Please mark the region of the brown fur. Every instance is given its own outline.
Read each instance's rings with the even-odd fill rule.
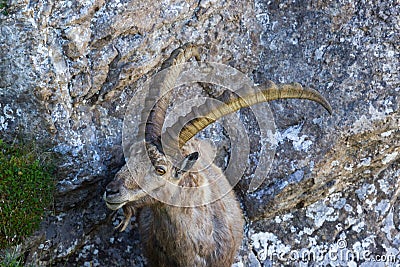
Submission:
[[[196,207],[177,207],[160,202],[146,194],[132,201],[128,201],[123,207],[126,217],[126,221],[121,223],[122,227],[126,227],[135,209],[142,208],[139,217],[139,228],[143,245],[143,251],[148,260],[149,266],[213,266],[218,267],[231,266],[233,262],[243,237],[243,228],[244,222],[242,212],[234,192],[231,191],[223,197],[209,204]],[[133,175],[139,175],[140,167],[130,173],[126,164],[108,186],[109,192],[120,188],[119,193],[124,196],[113,197],[113,195],[105,194],[105,201],[112,201],[117,198],[122,203],[122,199],[132,199],[132,195],[140,195],[142,192]],[[189,172],[184,173],[177,183],[179,186],[192,187],[214,182],[217,177],[221,177],[222,171],[213,164],[209,165],[209,160],[203,148],[197,164],[198,168],[205,164],[208,168],[202,172],[197,173]],[[223,192],[230,186],[224,175],[215,185],[208,187],[211,192],[206,191],[199,191],[199,197],[215,194],[219,195]],[[172,176],[173,167],[170,167],[167,179]],[[174,192],[161,191],[160,195],[165,194],[174,194]],[[150,163],[149,172],[155,172]],[[183,204],[188,200],[182,199]],[[114,209],[119,206],[109,207]]]
[[[145,208],[140,215],[140,231],[142,236],[144,252],[148,259],[151,266],[231,266],[238,249],[242,240],[243,220],[238,204],[235,200],[232,193],[223,199],[204,206],[193,208],[184,208],[171,206],[159,203]]]

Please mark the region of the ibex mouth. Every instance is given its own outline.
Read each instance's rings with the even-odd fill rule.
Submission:
[[[111,203],[106,201],[106,205],[109,209],[114,210],[118,210],[118,209],[123,207],[127,202],[119,203]]]
[[[121,195],[114,196],[116,197],[111,196],[107,196],[107,192],[104,192],[103,196],[103,200],[106,202],[106,206],[110,209],[112,210],[116,210],[123,207],[125,205],[129,203],[132,203],[139,202],[144,198],[149,195],[147,195],[147,193],[140,189],[139,190],[135,190],[126,196],[127,199],[121,199]]]
[[[106,203],[106,205],[109,209],[114,210],[116,210],[124,206],[128,201],[122,201],[124,202],[117,201],[119,202],[114,202],[108,198],[106,193],[105,191],[103,195],[103,199]]]

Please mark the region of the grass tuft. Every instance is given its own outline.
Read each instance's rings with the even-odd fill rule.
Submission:
[[[36,230],[40,222],[43,218],[45,212],[53,201],[53,194],[55,187],[54,179],[51,177],[54,169],[49,165],[44,153],[40,154],[35,144],[10,144],[3,142],[0,138],[0,249],[13,246],[22,242]]]
[[[0,13],[6,16],[8,15],[8,10],[9,6],[7,4],[7,0],[0,0]]]

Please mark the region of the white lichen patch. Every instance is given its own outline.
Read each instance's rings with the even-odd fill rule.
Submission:
[[[278,224],[282,222],[282,218],[281,220],[280,216],[276,216],[274,220],[276,221],[274,222]]]
[[[277,255],[285,255],[291,251],[291,246],[283,243],[275,234],[268,232],[260,232],[251,235],[251,239],[253,244],[253,248],[257,251],[256,254],[257,258],[261,261],[265,261],[266,259],[275,257]]]
[[[366,199],[365,202],[367,205],[369,210],[373,210],[377,202],[377,198],[374,198],[370,199]]]
[[[383,222],[383,227],[381,228],[382,232],[386,233],[388,240],[393,240],[392,234],[396,232],[396,228],[394,222],[394,216],[393,211],[390,211],[386,217]]]
[[[345,223],[347,226],[355,225],[357,223],[358,219],[354,217],[350,216],[346,218]]]
[[[373,120],[374,121],[379,120],[383,120],[387,115],[393,112],[393,109],[388,105],[391,105],[391,102],[384,103],[385,107],[385,111],[381,111],[377,109],[371,104],[369,107],[369,115],[363,115],[356,121],[354,123],[351,131],[355,134],[359,133],[368,129],[372,127]]]
[[[78,258],[86,258],[90,255],[88,254],[95,254],[91,251],[94,249],[94,245],[92,244],[88,244],[84,246],[83,247],[81,251],[78,256]],[[97,252],[98,254],[98,251]]]
[[[353,212],[353,207],[349,204],[345,204],[344,209],[345,211],[349,213]]]
[[[371,157],[366,157],[368,158],[362,158],[360,161],[360,162],[357,167],[368,166],[370,166],[371,162],[372,157],[371,159]]]
[[[384,179],[379,179],[378,181],[379,187],[381,191],[388,195],[392,190],[392,188],[388,181]]]
[[[285,214],[282,216],[282,220],[285,222],[289,220],[290,219],[294,218],[293,214],[290,213],[286,213],[288,214]]]
[[[369,109],[369,113],[371,117],[371,120],[380,120],[385,118],[386,114],[390,113],[394,110],[387,108],[386,109],[386,110],[382,112],[377,109],[371,104],[370,103]],[[386,108],[388,104],[390,104],[391,103],[385,103],[386,105],[385,104]]]
[[[346,202],[346,199],[342,197],[342,193],[340,192],[330,194],[329,198],[331,204],[332,203],[334,208],[337,209],[341,209],[345,206]]]
[[[303,135],[299,136],[303,126],[303,124],[300,124],[289,127],[282,133],[276,132],[276,138],[278,141],[278,143],[283,143],[285,139],[292,141],[294,149],[297,151],[301,151],[308,152],[311,147],[313,143],[310,139],[308,135]]]
[[[237,262],[233,264],[232,267],[244,267],[244,264],[241,262]]]
[[[62,221],[67,214],[65,213],[61,213],[57,215],[56,214],[56,218],[58,222]]]
[[[327,45],[323,45],[321,46],[317,49],[315,51],[315,57],[314,55],[315,60],[320,60],[322,59],[326,49]]]
[[[331,167],[336,167],[340,165],[340,162],[336,160],[335,160],[331,162]]]
[[[313,234],[314,230],[314,229],[308,227],[304,227],[302,231],[301,230],[302,235],[303,233],[309,235],[309,236]]]
[[[357,134],[363,131],[367,128],[367,129],[373,127],[370,125],[372,125],[370,120],[367,116],[363,115],[356,121],[355,121],[351,130],[352,133]]]
[[[316,227],[319,228],[322,226],[325,221],[336,221],[338,218],[338,214],[336,213],[334,208],[328,206],[323,202],[325,201],[319,201],[307,207],[306,214],[306,216],[313,219]]]
[[[356,232],[359,233],[365,229],[365,223],[364,221],[360,221],[359,223],[353,225],[351,229]]]
[[[275,220],[276,223],[279,223],[288,221],[294,217],[293,214],[289,213],[285,214],[282,217],[278,215],[279,216],[276,216],[274,220]]]
[[[381,133],[381,136],[384,137],[389,137],[394,131],[395,130],[392,130],[388,131]]]
[[[376,212],[380,215],[378,216],[382,216],[388,212],[390,208],[390,201],[385,199],[383,200],[381,200],[375,207],[375,212]]]
[[[350,172],[351,174],[353,171],[353,164],[348,164],[344,166],[344,169]]]
[[[18,108],[14,110],[10,105],[11,104],[3,104],[4,106],[0,103],[0,131],[4,131],[8,129],[10,121],[11,122],[15,122],[16,118],[16,117],[20,117],[22,114],[22,113],[21,109]]]
[[[370,184],[364,183],[366,184],[363,184],[361,188],[360,188],[355,191],[358,197],[358,199],[362,201],[366,199],[368,195],[375,195],[377,191],[375,186],[374,184]]]
[[[399,231],[394,238],[394,242],[393,243],[395,246],[400,248],[400,231]]]
[[[362,206],[359,204],[357,204],[357,214],[362,214],[363,212]]]
[[[290,176],[288,181],[291,183],[299,183],[304,177],[304,171],[302,170],[298,170],[296,171],[292,174]]]
[[[397,151],[393,151],[395,152],[386,155],[385,158],[382,159],[382,163],[385,164],[387,164],[391,162],[397,158],[398,154],[398,152]]]
[[[7,123],[5,117],[1,116],[0,116],[0,131],[2,130],[6,131],[4,130],[7,130],[8,126],[8,121]]]
[[[86,49],[90,40],[91,35],[91,31],[89,27],[84,27],[84,25],[79,25],[79,27],[72,27],[74,26],[68,27],[65,31],[66,37],[74,43],[77,49],[80,53],[80,55],[83,55],[86,51]]]
[[[71,252],[75,250],[78,244],[78,240],[74,240],[66,249],[62,243],[58,246],[57,251],[60,252],[57,256],[57,257],[61,258],[66,256],[70,254],[71,254]]]
[[[9,104],[6,104],[3,109],[3,113],[5,118],[10,120],[13,121],[15,120],[14,116],[14,112],[13,110]]]

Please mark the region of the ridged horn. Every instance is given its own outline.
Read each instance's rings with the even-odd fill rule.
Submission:
[[[306,99],[314,101],[320,104],[332,115],[332,109],[329,103],[320,93],[313,89],[302,87],[299,83],[283,84],[276,84],[271,81],[269,81],[262,85],[250,88],[249,87],[243,88],[233,93],[226,93],[230,91],[225,91],[221,99],[222,102],[216,103],[215,100],[208,100],[203,104],[198,107],[193,107],[190,113],[178,119],[177,122],[167,129],[163,138],[163,143],[172,147],[178,137],[179,148],[181,148],[193,137],[199,132],[220,118],[236,111],[242,108],[248,107],[258,103],[281,99]]]
[[[160,151],[162,150],[160,140],[161,135],[167,109],[169,105],[172,92],[169,89],[173,88],[175,82],[181,71],[179,64],[184,63],[192,57],[195,57],[198,61],[200,57],[197,47],[191,44],[185,44],[172,52],[170,57],[162,64],[159,75],[151,81],[148,94],[145,100],[145,105],[141,114],[141,123],[139,127],[139,136],[144,130],[146,143],[155,144]]]

